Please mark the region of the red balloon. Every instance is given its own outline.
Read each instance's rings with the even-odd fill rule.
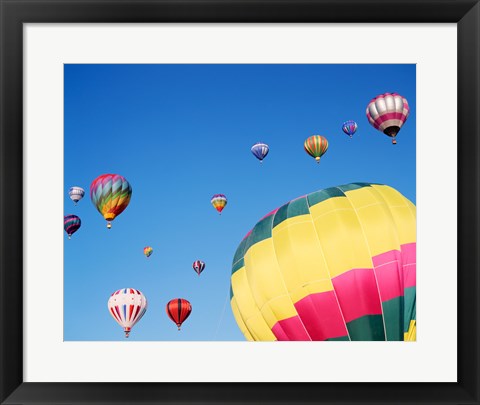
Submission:
[[[182,324],[189,316],[192,310],[192,306],[188,300],[180,298],[175,298],[168,302],[166,306],[166,310],[167,314],[172,321],[176,324],[179,331]]]

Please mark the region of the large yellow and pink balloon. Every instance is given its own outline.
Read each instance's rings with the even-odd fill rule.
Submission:
[[[231,306],[238,325],[247,339],[256,341],[295,340],[322,340],[371,341],[376,340],[411,341],[416,339],[416,209],[414,204],[396,190],[386,185],[362,183],[352,183],[315,192],[289,202],[260,220],[241,242],[234,256],[231,279]]]

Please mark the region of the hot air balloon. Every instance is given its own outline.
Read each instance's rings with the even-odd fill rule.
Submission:
[[[144,254],[147,258],[150,257],[153,252],[153,248],[149,246],[145,247],[143,251],[144,251]]]
[[[356,122],[352,120],[347,120],[349,121],[345,121],[342,125],[342,128],[343,132],[349,136],[351,138],[352,138],[358,127],[357,123]]]
[[[79,201],[84,197],[85,193],[84,189],[80,187],[76,186],[74,186],[69,189],[69,195],[71,200],[74,201],[75,205],[77,205],[78,201]]]
[[[91,200],[97,209],[107,222],[107,228],[111,229],[111,223],[117,216],[123,212],[128,205],[131,199],[132,189],[128,181],[122,176],[115,174],[103,174],[98,177],[91,183],[90,192]]]
[[[247,339],[252,341],[315,340],[374,341],[380,340],[397,341],[412,341],[416,339],[416,209],[414,204],[396,190],[386,185],[362,183],[353,183],[318,191],[296,199],[275,210],[255,225],[239,245],[233,260],[231,280],[231,306],[237,324]]]
[[[188,300],[180,298],[175,298],[168,302],[166,306],[166,310],[167,314],[172,321],[176,324],[179,331],[183,322],[188,318],[192,310],[192,306]]]
[[[110,313],[115,320],[124,330],[126,339],[128,338],[131,330],[136,323],[143,317],[147,309],[147,299],[140,291],[132,288],[124,288],[119,290],[118,290],[111,295],[108,301],[108,308]]]
[[[396,136],[407,119],[410,111],[408,103],[406,99],[397,93],[385,93],[378,96],[371,100],[366,109],[366,114],[369,121],[372,126],[392,138],[392,144],[396,144]]]
[[[200,276],[200,273],[204,270],[205,266],[205,264],[204,262],[200,260],[195,260],[197,261],[194,261],[192,266],[196,273]]]
[[[220,214],[227,204],[227,199],[225,195],[221,194],[214,194],[211,199],[211,203],[213,206],[219,213]]]
[[[74,215],[68,215],[64,216],[64,230],[65,230],[67,234],[69,239],[71,239],[71,237],[81,226],[81,220],[78,216]]]
[[[320,161],[320,157],[325,154],[328,148],[328,142],[326,138],[322,136],[318,135],[313,135],[305,140],[304,145],[305,150],[310,156],[314,157],[318,164]]]
[[[268,145],[264,143],[258,142],[251,147],[251,151],[256,158],[260,160],[260,163],[263,163],[263,159],[268,155],[269,151],[269,147]]]

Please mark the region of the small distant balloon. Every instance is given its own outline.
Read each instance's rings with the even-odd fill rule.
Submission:
[[[143,251],[144,251],[144,254],[147,258],[151,256],[153,252],[153,248],[149,246],[145,247]]]
[[[196,273],[200,276],[200,275],[203,271],[205,268],[205,264],[204,262],[200,260],[197,260],[193,262],[193,266],[192,266]]]
[[[251,147],[251,151],[256,158],[260,160],[260,163],[263,163],[263,159],[268,155],[269,151],[269,147],[268,145],[264,143],[258,142]]]
[[[78,201],[79,201],[84,197],[85,193],[84,189],[80,187],[76,186],[74,186],[69,189],[69,196],[72,201],[77,205]]]
[[[189,316],[192,310],[192,306],[188,300],[180,298],[175,298],[168,302],[166,306],[166,310],[167,314],[172,321],[176,324],[179,331],[183,323]]]
[[[325,154],[328,148],[328,142],[326,138],[322,136],[318,135],[313,135],[306,139],[304,143],[304,149],[310,156],[314,157],[318,164],[320,162],[320,158]]]
[[[131,185],[129,183],[123,176],[116,174],[104,174],[99,176],[91,183],[90,190],[90,194],[92,202],[107,222],[107,228],[111,229],[111,222],[119,215],[123,212],[130,202],[132,191]]]
[[[392,144],[397,144],[396,137],[409,115],[410,109],[407,100],[397,93],[385,93],[378,96],[371,100],[366,109],[366,114],[370,124],[376,129],[382,132],[392,138]]]
[[[214,194],[211,199],[211,203],[216,210],[221,214],[222,210],[224,209],[227,204],[227,199],[225,195],[221,194]]]
[[[343,132],[349,136],[351,139],[357,130],[358,126],[356,122],[352,120],[347,120],[342,124],[342,128]]]
[[[114,319],[124,330],[126,339],[128,338],[132,328],[144,315],[147,309],[147,299],[140,291],[132,288],[126,288],[115,291],[108,300],[108,310]]]
[[[81,226],[81,220],[78,216],[74,215],[68,215],[64,216],[64,230],[65,230],[67,234],[69,239],[71,239],[71,237]]]

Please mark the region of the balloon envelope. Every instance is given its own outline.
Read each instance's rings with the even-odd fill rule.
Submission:
[[[85,192],[83,188],[76,186],[74,186],[69,189],[69,196],[72,201],[74,201],[75,204],[83,198],[85,194]]]
[[[227,199],[225,195],[221,194],[214,194],[211,199],[211,203],[216,210],[217,210],[220,214],[227,204]]]
[[[81,220],[78,216],[74,215],[70,214],[72,215],[68,215],[64,216],[64,229],[67,234],[69,238],[81,227]]]
[[[169,317],[177,326],[179,331],[180,330],[182,323],[188,318],[192,311],[192,307],[189,301],[185,299],[179,298],[175,298],[168,302],[166,306],[166,312]]]
[[[103,174],[98,177],[91,183],[90,190],[90,194],[92,202],[107,222],[107,228],[111,227],[110,221],[113,221],[117,216],[123,212],[128,205],[131,199],[132,189],[128,181],[123,176],[115,174]]]
[[[196,260],[193,264],[192,266],[195,271],[199,276],[202,271],[203,271],[205,267],[205,263],[204,262],[200,260]]]
[[[349,136],[351,139],[353,135],[357,130],[358,126],[356,122],[352,120],[347,120],[349,121],[345,121],[342,125],[342,128],[343,132]]]
[[[144,254],[147,258],[150,257],[153,252],[153,248],[149,246],[145,247],[143,251],[144,251]]]
[[[416,339],[416,210],[414,204],[393,188],[385,185],[362,183],[353,183],[318,191],[296,199],[275,210],[258,222],[239,245],[233,260],[231,280],[231,307],[238,326],[248,340],[272,341],[277,340],[391,340],[396,341]]]
[[[304,144],[304,148],[307,153],[311,156],[315,158],[318,164],[321,158],[320,157],[324,155],[328,148],[328,142],[326,138],[322,136],[318,135],[313,135],[305,140]]]
[[[125,288],[116,291],[111,295],[108,301],[108,310],[114,319],[124,330],[126,339],[128,338],[131,330],[136,323],[143,317],[147,309],[147,299],[140,291],[132,288]]]
[[[392,137],[392,143],[396,143],[395,137],[407,120],[410,110],[407,100],[397,93],[385,93],[378,96],[371,100],[366,109],[366,114],[370,124],[375,128],[390,137]]]
[[[264,158],[268,155],[269,151],[269,147],[268,145],[264,143],[258,142],[251,147],[251,151],[254,156],[262,162]]]

